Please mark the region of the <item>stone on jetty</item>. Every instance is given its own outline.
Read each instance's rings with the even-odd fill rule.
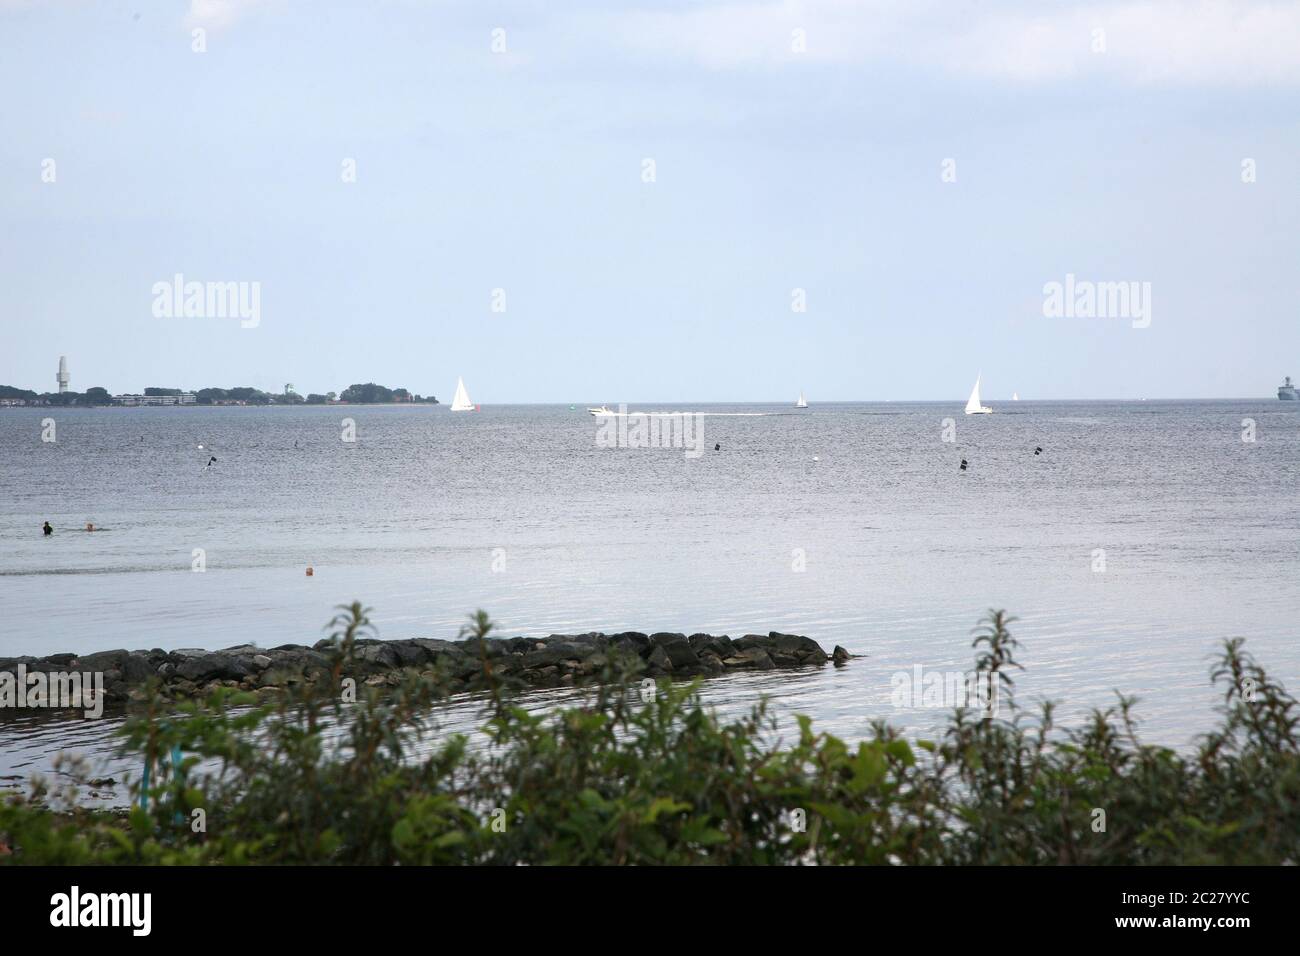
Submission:
[[[394,641],[358,640],[341,675],[370,686],[397,686],[405,674],[440,675],[453,693],[482,685],[485,660],[495,676],[516,684],[541,687],[568,685],[597,674],[616,657],[640,670],[642,676],[683,678],[718,675],[731,671],[763,670],[825,664],[831,657],[810,637],[773,632],[766,635],[748,634],[734,641],[726,635],[624,632],[610,635],[594,633],[539,638],[493,638],[452,641],[420,638]],[[243,645],[216,651],[196,649],[111,650],[82,655],[66,654],[0,660],[0,671],[13,673],[21,663],[28,674],[59,672],[102,673],[107,704],[118,704],[142,697],[145,682],[156,677],[165,693],[173,697],[194,697],[220,687],[268,693],[325,678],[333,665],[329,640],[311,647],[288,645],[272,648]],[[850,655],[837,646],[834,661],[842,664]]]

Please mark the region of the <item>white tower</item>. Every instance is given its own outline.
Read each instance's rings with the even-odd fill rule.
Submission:
[[[59,362],[59,368],[56,378],[58,385],[58,393],[66,393],[69,389],[69,385],[70,377],[67,368],[66,356],[61,356]]]

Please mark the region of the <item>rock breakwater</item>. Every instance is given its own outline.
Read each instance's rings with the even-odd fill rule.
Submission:
[[[482,682],[486,664],[495,676],[526,686],[561,686],[596,679],[613,658],[622,658],[647,677],[690,677],[846,662],[851,656],[840,646],[828,655],[816,641],[804,636],[773,632],[734,639],[724,635],[626,632],[614,634],[592,633],[532,638],[457,639],[357,640],[341,674],[372,686],[397,685],[405,674],[439,675],[450,691],[467,690]],[[334,647],[328,640],[312,646],[288,645],[272,648],[244,645],[213,651],[195,649],[111,650],[82,655],[70,654],[0,659],[0,672],[14,673],[21,663],[26,674],[102,674],[106,704],[119,704],[143,697],[146,684],[155,677],[166,695],[175,698],[197,697],[219,686],[268,694],[326,678],[334,664]]]

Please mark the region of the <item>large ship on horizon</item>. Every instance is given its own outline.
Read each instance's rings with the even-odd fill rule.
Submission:
[[[1286,401],[1300,401],[1300,392],[1293,383],[1290,376],[1286,376],[1283,385],[1278,387],[1278,399]]]

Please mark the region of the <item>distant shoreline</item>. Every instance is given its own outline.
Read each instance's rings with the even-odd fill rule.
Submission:
[[[275,404],[262,405],[249,403],[242,404],[136,405],[78,405],[74,404],[60,405],[0,405],[0,411],[30,409],[47,410],[78,410],[82,411],[127,410],[133,411],[156,408],[172,410],[188,409],[237,408],[257,408],[261,409],[284,408],[326,408],[337,407],[348,408],[371,407],[440,407],[441,403],[436,406],[429,403],[390,402],[386,403],[333,403],[332,405],[299,403],[295,405]]]
[[[300,403],[194,403],[167,405],[75,404],[17,404],[0,400],[0,411],[19,409],[46,409],[85,410],[162,408],[175,409],[238,408],[305,408],[412,407],[449,408],[445,403],[424,401]],[[1176,398],[1056,398],[987,400],[1000,407],[1055,404],[1165,404],[1222,402],[1227,403],[1257,403],[1300,408],[1300,403],[1283,401],[1266,395],[1243,397]],[[947,399],[869,399],[829,400],[810,404],[810,408],[798,410],[805,413],[820,407],[860,405],[961,405],[966,400],[955,397]],[[668,407],[751,406],[766,408],[793,408],[788,401],[746,401],[712,400],[701,402],[679,401],[645,401],[634,403],[639,405]],[[499,402],[485,407],[554,407],[561,408],[584,404],[564,401],[545,402]]]
[[[80,393],[67,388],[67,380],[64,376],[58,392],[38,392],[0,383],[0,407],[80,407],[225,406],[321,405],[440,404],[435,395],[424,396],[402,387],[391,388],[371,382],[352,384],[340,392],[298,393],[292,384],[286,384],[282,393],[267,392],[251,386],[207,387],[192,391],[180,388],[153,386],[145,387],[142,393],[113,394],[101,386],[93,386]]]

